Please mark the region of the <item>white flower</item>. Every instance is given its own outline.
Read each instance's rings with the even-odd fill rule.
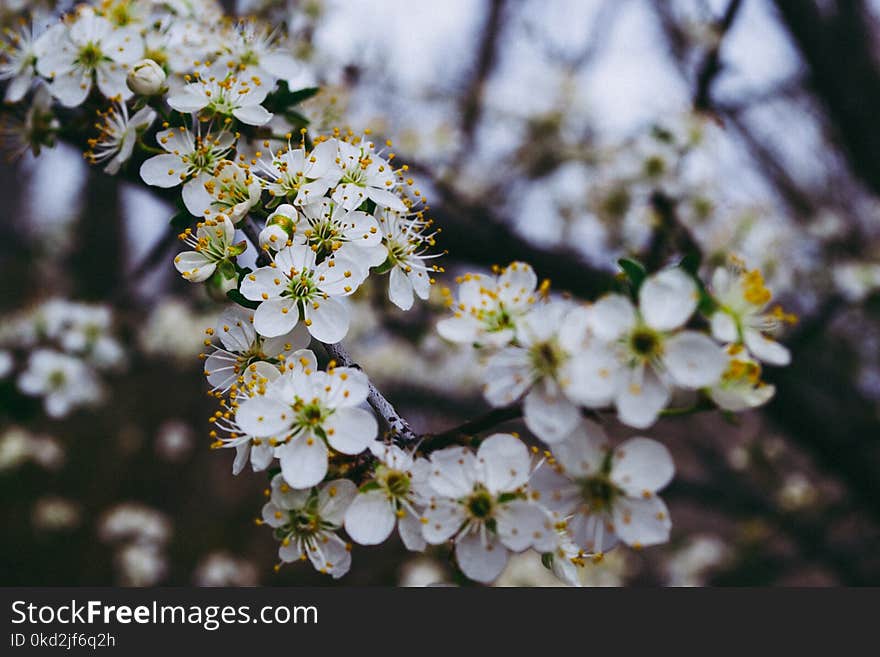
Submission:
[[[389,209],[377,206],[374,214],[380,229],[387,258],[379,271],[390,270],[389,298],[395,305],[403,310],[410,310],[414,301],[414,295],[424,300],[429,297],[430,287],[433,281],[431,273],[438,270],[437,266],[427,264],[427,260],[439,257],[439,254],[426,254],[427,250],[434,245],[434,234],[424,232],[430,223],[416,217],[408,217]]]
[[[243,252],[246,247],[245,243],[234,244],[235,230],[229,218],[223,214],[218,214],[213,217],[198,223],[195,236],[190,227],[178,236],[186,244],[193,247],[193,251],[186,251],[177,255],[174,260],[175,267],[187,281],[198,283],[205,281],[213,274],[219,264],[226,262]]]
[[[44,408],[51,418],[61,418],[77,407],[99,401],[101,394],[101,389],[93,371],[80,359],[48,349],[39,349],[31,353],[26,370],[18,377],[18,387],[24,394],[43,397]]]
[[[290,333],[272,338],[264,338],[258,335],[253,327],[253,312],[238,306],[233,306],[226,309],[219,318],[216,331],[209,329],[209,335],[217,335],[222,345],[214,350],[206,359],[204,370],[209,384],[216,390],[225,392],[238,382],[248,368],[256,362],[265,361],[281,363],[295,352],[308,346],[310,338],[304,326],[298,325]]]
[[[359,284],[360,266],[342,253],[316,265],[316,255],[308,245],[295,244],[277,253],[272,264],[258,269],[243,278],[240,292],[246,299],[261,302],[255,313],[254,326],[258,333],[266,337],[273,337],[290,332],[301,318],[312,336],[321,342],[334,343],[343,339],[348,331],[349,311],[338,298],[352,294]]]
[[[277,365],[267,360],[251,358],[230,386],[228,391],[232,405],[236,408],[246,399],[266,394],[268,385],[278,379],[283,371],[291,376],[298,372],[311,374],[317,366],[314,353],[307,349],[298,349],[287,355],[288,346],[292,347],[294,343],[284,343],[281,347],[282,351],[271,361],[278,361]],[[254,471],[264,471],[275,458],[278,441],[274,438],[266,439],[255,437],[245,432],[237,422],[215,416],[213,421],[217,427],[228,432],[228,437],[218,437],[216,430],[210,434],[216,439],[211,448],[235,448],[236,452],[232,470],[233,475],[238,475],[249,461]],[[272,338],[267,348],[274,350],[279,347]],[[299,339],[299,331],[291,333],[291,339]],[[260,336],[255,336],[256,340],[260,340]]]
[[[578,356],[577,363],[572,369],[576,377],[575,391],[585,396],[580,400],[587,406],[603,406],[613,400],[621,421],[633,427],[644,428],[651,425],[670,398],[672,384],[691,390],[713,385],[718,381],[727,363],[722,348],[706,335],[696,331],[682,329],[696,308],[698,295],[696,286],[690,276],[680,269],[671,268],[648,277],[639,289],[639,306],[637,310],[628,298],[618,294],[606,295],[592,306],[592,330],[598,341],[590,348]]]
[[[6,37],[0,44],[0,80],[9,80],[5,95],[5,102],[10,103],[15,103],[23,99],[31,87],[35,76],[34,66],[37,56],[35,47],[37,27],[32,24],[22,22],[17,30],[7,29],[2,35]]]
[[[419,510],[424,503],[428,462],[423,459],[415,460],[411,454],[394,445],[375,443],[369,448],[379,462],[375,468],[373,478],[363,485],[345,515],[345,529],[354,541],[363,545],[376,545],[385,541],[397,525],[403,544],[411,551],[422,551],[425,545],[420,522],[421,514]]]
[[[133,95],[126,83],[127,67],[141,58],[143,53],[143,42],[138,29],[131,27],[116,27],[105,18],[95,15],[90,9],[81,10],[69,26],[61,22],[46,32],[34,43],[37,56],[36,70],[43,76],[51,80],[50,91],[64,106],[75,107],[84,102],[95,82],[103,95],[108,98],[120,97],[125,101]]]
[[[261,105],[273,86],[265,83],[256,75],[248,75],[247,71],[231,72],[224,67],[218,66],[197,76],[196,81],[169,95],[167,102],[175,110],[185,113],[203,112],[210,115],[231,116],[248,125],[260,126],[269,122],[273,115]]]
[[[566,440],[552,446],[554,460],[544,462],[533,474],[531,485],[537,492],[540,503],[552,511],[557,518],[566,523],[566,530],[576,546],[590,553],[602,553],[612,548],[619,540],[633,547],[650,546],[668,541],[671,524],[666,506],[656,493],[670,482],[674,474],[674,465],[668,450],[658,442],[642,437],[631,438],[612,450],[600,426],[585,419]]]
[[[164,69],[156,62],[152,59],[144,59],[135,63],[131,68],[127,76],[127,85],[133,92],[141,95],[148,96],[159,94],[163,89],[165,84],[166,76]]]
[[[199,216],[204,212],[204,186],[211,178],[217,167],[231,149],[235,141],[234,135],[224,130],[215,135],[210,133],[202,136],[200,124],[196,121],[196,134],[184,127],[172,128],[158,132],[156,136],[157,142],[168,153],[157,155],[148,159],[141,165],[140,174],[143,180],[149,185],[167,188],[184,183],[183,200],[190,213]]]
[[[288,48],[278,44],[278,31],[251,21],[239,21],[224,42],[229,54],[220,59],[240,70],[253,70],[257,74],[270,80],[279,79],[287,81],[296,78],[302,67],[290,53]]]
[[[297,489],[315,485],[326,476],[328,464],[328,447],[343,454],[359,454],[373,442],[378,432],[378,424],[372,412],[359,407],[367,398],[369,391],[367,377],[359,370],[351,368],[336,368],[326,371],[316,371],[317,365],[311,352],[303,351],[311,355],[311,363],[303,368],[285,372],[274,381],[269,382],[261,393],[240,403],[235,416],[236,425],[246,434],[276,444],[275,454],[278,458],[286,481]]]
[[[708,392],[712,400],[721,408],[728,411],[737,412],[760,406],[768,402],[773,396],[775,392],[775,386],[764,383],[761,379],[761,368],[759,363],[751,358],[747,352],[739,345],[732,345],[727,348],[728,358],[727,368],[722,375],[720,381],[711,387]]]
[[[528,312],[537,299],[536,287],[537,278],[531,266],[521,262],[514,262],[492,277],[469,273],[458,279],[459,285],[456,302],[445,290],[448,304],[455,316],[439,321],[436,328],[441,336],[453,342],[467,344],[488,344],[494,346],[504,346],[514,339],[517,324]]]
[[[294,490],[286,483],[281,475],[276,475],[271,482],[271,499],[262,509],[262,520],[274,529],[276,537],[280,540],[279,557],[285,563],[308,559],[317,571],[331,575],[335,580],[348,572],[351,563],[350,546],[335,533],[342,525],[346,509],[358,491],[350,480],[340,479],[327,482],[318,487],[305,490]]]
[[[532,308],[531,312],[521,319],[516,344],[501,349],[489,359],[484,375],[484,396],[492,406],[505,406],[513,403],[525,395],[523,402],[524,419],[529,429],[545,442],[551,443],[562,439],[574,428],[582,415],[577,404],[572,398],[572,376],[573,356],[581,352],[588,338],[587,323],[590,316],[587,309],[560,301],[553,301]],[[574,399],[584,396],[578,393]]]
[[[350,210],[359,207],[363,201],[370,199],[380,206],[399,212],[407,212],[407,207],[396,193],[397,181],[390,163],[377,154],[372,143],[362,140],[355,144],[336,139],[338,148],[336,165],[342,172],[332,196],[333,200]]]
[[[276,199],[292,199],[292,203],[297,206],[319,200],[325,193],[339,181],[342,172],[335,165],[337,147],[335,139],[319,142],[308,154],[304,148],[291,149],[289,144],[287,149],[275,155],[271,162],[260,161],[260,175],[266,179],[265,186],[269,194]]]
[[[457,562],[466,576],[480,582],[491,582],[503,571],[508,559],[509,551],[518,552],[533,548],[543,552],[553,548],[556,542],[552,520],[547,511],[527,499],[525,487],[529,480],[531,465],[528,450],[521,441],[509,434],[494,434],[482,442],[476,454],[463,447],[451,447],[434,452],[430,458],[429,485],[433,494],[424,510],[423,535],[428,543],[437,545],[453,538]]]
[[[772,297],[759,270],[747,271],[741,261],[731,257],[728,266],[716,268],[712,278],[712,291],[721,307],[710,317],[713,336],[720,341],[745,344],[751,354],[759,360],[772,365],[787,365],[790,361],[790,354],[787,348],[768,337],[783,324],[796,322],[795,316],[785,313],[778,305],[767,313],[767,307]]]
[[[99,113],[103,120],[99,128],[99,136],[88,141],[90,150],[85,155],[92,164],[110,160],[103,171],[111,175],[118,173],[121,167],[131,156],[137,141],[138,133],[144,131],[152,124],[156,117],[156,112],[148,106],[144,107],[129,118],[126,102],[119,101],[113,105],[105,112]]]
[[[374,217],[358,210],[348,211],[328,198],[297,208],[288,204],[280,205],[267,220],[267,232],[261,235],[261,244],[268,243],[271,249],[280,240],[271,238],[277,234],[272,226],[282,227],[286,235],[296,243],[306,243],[315,253],[319,261],[334,254],[343,254],[361,265],[362,278],[366,278],[370,268],[382,264],[387,258],[386,250],[381,243],[382,237],[377,222]],[[285,245],[288,240],[284,241],[275,250]]]
[[[196,216],[208,216],[219,213],[225,214],[233,224],[238,224],[254,206],[260,202],[261,188],[259,183],[249,170],[229,160],[222,160],[211,176],[198,178],[199,184],[185,187],[183,192],[185,204],[190,213]]]

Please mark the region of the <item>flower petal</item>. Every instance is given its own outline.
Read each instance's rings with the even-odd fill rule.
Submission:
[[[354,500],[345,515],[345,530],[354,541],[362,545],[376,545],[385,541],[391,533],[395,525],[397,519],[390,502],[383,491],[375,490],[365,493],[359,494]]]
[[[667,331],[684,325],[696,309],[698,298],[696,285],[691,277],[680,268],[670,268],[648,277],[639,289],[639,308],[643,318],[648,325],[656,330]]]

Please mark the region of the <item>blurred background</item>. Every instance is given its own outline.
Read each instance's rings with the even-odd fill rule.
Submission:
[[[708,267],[733,252],[762,270],[777,298],[801,319],[782,339],[794,353],[791,367],[764,373],[778,390],[769,406],[728,420],[716,412],[663,419],[647,433],[671,447],[679,472],[665,494],[674,521],[670,544],[638,552],[618,549],[583,574],[587,585],[880,585],[880,294],[880,2],[849,0],[423,0],[293,0],[225,3],[228,11],[260,14],[288,28],[292,45],[307,64],[303,82],[325,87],[302,108],[316,131],[342,125],[388,137],[431,203],[450,285],[455,274],[525,259],[558,290],[586,299],[610,288],[617,258],[631,254],[657,268],[696,243]],[[176,210],[139,187],[87,167],[78,148],[62,145],[0,165],[0,528],[0,585],[331,584],[331,580],[295,563],[274,573],[276,541],[253,521],[264,501],[265,473],[231,475],[232,452],[210,450],[207,419],[213,411],[198,354],[222,307],[177,275],[171,264],[177,241],[167,222]],[[432,328],[443,312],[441,294],[403,314],[388,303],[384,289],[373,284],[357,294],[348,346],[365,371],[420,431],[442,430],[485,411],[472,352],[445,344]],[[82,406],[50,419],[40,398],[22,394],[19,379],[35,340],[33,328],[59,312],[80,313],[88,340],[103,339],[103,357],[90,368]],[[414,556],[392,541],[379,548],[354,547],[352,571],[340,584],[420,584],[455,581],[443,549]],[[514,558],[499,584],[560,585],[535,554]],[[33,2],[0,1],[4,23]],[[52,298],[97,305],[72,310]],[[634,434],[620,426],[610,428],[615,439]],[[1,130],[8,135],[16,118],[6,116]]]

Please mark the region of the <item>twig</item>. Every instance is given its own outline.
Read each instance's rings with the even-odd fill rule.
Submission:
[[[520,403],[511,406],[494,409],[482,416],[435,434],[425,434],[422,444],[429,447],[433,450],[451,443],[457,438],[463,436],[470,436],[492,428],[502,423],[521,417],[523,411]]]
[[[399,443],[409,443],[418,440],[420,436],[412,429],[407,420],[400,415],[393,406],[370,381],[369,386],[369,392],[367,400],[371,407],[383,418]],[[359,365],[355,363],[342,342],[333,344],[321,343],[329,356],[339,366],[361,369]]]

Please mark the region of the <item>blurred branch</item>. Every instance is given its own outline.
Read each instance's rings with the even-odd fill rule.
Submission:
[[[876,118],[880,112],[880,73],[876,64],[876,42],[869,24],[869,12],[862,2],[855,0],[819,5],[812,0],[774,0],[779,14],[801,53],[808,69],[811,89],[826,109],[835,129],[837,140],[847,155],[853,172],[875,193],[880,193],[880,165],[876,156],[880,149],[880,133],[876,128]]]
[[[483,95],[486,82],[496,65],[497,61],[506,0],[488,0],[488,9],[486,21],[481,35],[472,75],[461,96],[460,109],[461,142],[454,167],[457,171],[462,160],[470,149],[477,128],[483,113]]]
[[[524,412],[520,403],[501,408],[496,408],[479,417],[438,433],[429,433],[424,435],[422,445],[435,449],[454,443],[457,438],[471,436],[493,428],[505,422],[520,418]]]
[[[723,68],[720,57],[720,52],[724,37],[731,27],[742,4],[741,0],[731,0],[721,18],[715,25],[717,40],[709,50],[699,68],[697,73],[695,93],[693,99],[694,108],[699,111],[708,111],[712,109],[712,100],[711,95],[713,83]]]

